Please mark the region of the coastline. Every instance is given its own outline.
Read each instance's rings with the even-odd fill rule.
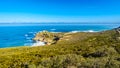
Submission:
[[[13,47],[15,46],[12,47],[8,47],[0,48],[1,49],[3,49],[6,48],[4,49],[9,48],[15,48],[28,47],[35,47],[42,46],[46,46],[46,44],[42,44],[46,42],[37,42],[37,40],[34,44],[33,42],[32,45],[22,46],[24,45],[18,46]],[[83,33],[95,33],[104,32],[102,31],[91,31],[87,30],[89,31],[76,31],[64,32],[49,32],[52,33],[59,33],[70,34]],[[38,33],[42,32],[43,31],[39,31]],[[43,45],[38,45],[41,44]],[[106,31],[107,31],[107,30],[106,29]]]
[[[15,43],[17,42],[21,42],[22,41],[22,44],[14,44],[14,45],[19,45],[19,46],[17,46],[17,47],[26,45],[25,46],[32,46],[32,44],[34,44],[34,42],[32,40],[36,34],[36,33],[41,32],[42,30],[38,30],[38,27],[35,26],[37,28],[38,31],[31,31],[33,29],[29,30],[28,32],[26,31],[23,33],[24,36],[22,36],[21,31],[17,31],[17,34],[15,33],[15,35],[20,35],[20,36],[18,36],[18,38],[15,39],[16,41]],[[74,29],[74,30],[69,30],[69,29],[67,29],[68,31],[64,31],[62,32],[62,29],[61,29],[61,31],[58,30],[58,28],[51,28],[48,31],[52,33],[79,33],[79,32],[88,32],[89,33],[89,32],[92,33],[93,32],[94,33],[94,32],[102,32],[102,31],[106,31],[111,29],[105,29],[104,28],[100,30],[94,29],[92,30],[92,29],[87,29],[87,30],[77,30],[77,29]],[[7,38],[5,36],[3,36],[3,39],[0,40],[5,40],[6,42],[3,42],[3,43],[7,43],[7,39],[9,43],[11,43],[11,42],[9,42],[9,40],[8,39],[10,38]],[[3,46],[1,48],[6,48],[6,47],[9,48],[9,46],[12,47],[13,46],[13,44],[10,44],[10,45],[7,44],[7,46],[5,45],[5,46]],[[19,28],[16,26],[16,27],[10,27],[10,28],[18,28],[19,30],[21,30],[21,29],[19,29],[19,28],[21,28],[20,26]],[[29,28],[25,26],[26,29]],[[11,37],[12,38],[12,36],[10,35],[9,37]],[[21,38],[25,38],[25,39],[21,39]],[[17,41],[16,39],[19,39],[19,40]],[[6,30],[8,29],[5,27]],[[59,27],[62,28],[62,26]],[[1,45],[4,45],[4,44],[1,44]],[[2,29],[3,27],[1,27]],[[12,31],[11,33],[13,33]],[[6,35],[6,33],[4,35]],[[55,26],[57,27],[56,25]],[[113,28],[113,27],[110,27]],[[14,34],[11,34],[14,35]],[[21,40],[21,41],[18,41]],[[31,28],[31,26],[30,27]],[[80,27],[79,27],[80,28]],[[86,28],[86,27],[85,27]],[[36,29],[35,29],[36,30]],[[45,29],[44,29],[45,30]],[[104,30],[103,30],[104,29]],[[21,38],[20,38],[21,37]],[[19,39],[20,38],[20,39]],[[10,41],[11,41],[11,40]],[[14,42],[13,43],[14,43]],[[23,44],[23,45],[22,45]],[[16,47],[16,46],[15,47]]]
[[[53,25],[46,24],[40,25],[36,25],[38,24],[34,25],[30,24],[30,27],[29,24],[24,26],[18,25],[20,26],[13,26],[14,24],[12,25],[11,23],[11,26],[8,26],[0,27],[2,29],[4,29],[0,31],[1,33],[0,32],[1,39],[0,37],[1,44],[0,42],[1,47],[0,45],[1,48],[6,47],[11,47],[15,45],[19,46],[23,45],[28,46],[32,45],[34,42],[33,40],[32,42],[32,38],[35,38],[33,37],[37,34],[36,33],[41,31],[46,30],[53,33],[61,33],[70,32],[74,33],[81,32],[99,32],[104,30],[108,30],[114,28],[115,26],[119,26],[117,25],[100,25],[100,24],[96,26],[97,25],[91,24],[92,25],[87,24],[89,25],[85,24],[87,25],[82,24],[66,25],[61,25],[57,24]],[[63,28],[64,26],[65,28],[65,29]]]
[[[65,61],[65,60],[69,60],[72,62],[70,63],[75,63],[76,62],[78,64],[82,62],[85,64],[83,66],[87,64],[89,60],[90,63],[89,64],[93,63],[92,64],[96,63],[96,59],[98,63],[99,66],[104,61],[103,67],[109,60],[114,60],[115,62],[119,62],[119,60],[115,60],[119,58],[120,54],[119,55],[120,51],[119,52],[120,48],[119,46],[120,42],[120,36],[119,29],[111,29],[113,30],[109,30],[101,32],[84,32],[70,33],[66,34],[61,38],[57,42],[57,43],[46,46],[29,47],[29,46],[16,47],[6,48],[0,48],[0,56],[1,60],[0,61],[2,65],[0,65],[7,68],[7,66],[16,65],[16,67],[21,67],[21,65],[27,66],[25,65],[31,66],[31,64],[35,66],[43,65],[45,68],[48,63],[49,64],[53,64],[57,65],[63,63],[65,63],[70,64]],[[45,34],[44,33],[42,35],[41,32],[40,35],[38,34],[40,37]],[[46,34],[50,34],[48,33],[50,32],[46,33]],[[47,64],[46,63],[45,63],[47,60]],[[115,63],[113,62],[112,62],[110,63]],[[5,65],[5,66],[3,65],[4,63]],[[110,57],[111,59],[108,58]],[[51,66],[51,68],[52,68],[52,65]],[[50,35],[52,35],[51,33]],[[71,64],[73,65],[75,64]],[[64,64],[63,66],[65,66]],[[94,66],[93,64],[92,66]],[[55,62],[56,61],[58,62]],[[99,61],[101,62],[98,62]],[[39,63],[40,62],[42,63]],[[58,64],[55,64],[56,63]]]
[[[27,45],[15,46],[11,47],[7,47],[0,48],[0,49],[4,49],[5,48],[5,49],[8,48],[15,48],[28,47],[34,47],[41,46],[45,46],[47,44],[42,44],[45,42],[37,42],[37,41],[33,43],[31,44],[33,45],[29,45],[25,46]],[[95,31],[90,30],[86,31],[76,31],[64,32],[49,32],[52,33],[61,33],[68,34],[81,33],[94,33],[103,32],[101,31]],[[43,31],[38,31],[40,32],[36,32],[39,33]],[[43,45],[38,45],[41,44]],[[105,31],[105,30],[104,29],[104,31]],[[34,38],[34,37],[33,36],[33,38]]]

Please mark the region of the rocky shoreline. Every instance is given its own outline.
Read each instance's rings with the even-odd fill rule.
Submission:
[[[37,33],[35,37],[36,38],[33,38],[34,41],[39,42],[44,42],[46,44],[44,45],[49,45],[57,43],[58,39],[59,41],[61,37],[62,39],[63,35],[62,33],[53,33],[43,30],[45,31],[39,32]]]
[[[59,41],[64,39],[65,40],[70,40],[66,38],[70,35],[68,34],[72,34],[70,33],[55,33],[49,32],[45,30],[44,31],[38,32],[34,38],[32,39],[35,41],[39,43],[43,43],[46,45],[51,45],[57,43]],[[116,31],[117,35],[120,35],[120,27],[114,29],[112,29]],[[117,36],[117,39],[120,39],[120,36]],[[39,45],[38,43],[37,47]],[[104,31],[103,30],[103,32],[104,32]],[[67,35],[68,35],[68,36],[67,37]],[[42,44],[42,45],[43,45],[44,44]]]

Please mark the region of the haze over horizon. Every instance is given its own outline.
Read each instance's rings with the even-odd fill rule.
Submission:
[[[14,23],[25,22],[108,22],[112,23],[120,22],[120,0],[6,0],[2,1],[0,0],[0,23],[6,23],[10,22]]]

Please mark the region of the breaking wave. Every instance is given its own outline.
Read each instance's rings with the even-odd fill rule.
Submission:
[[[73,33],[82,32],[97,32],[99,31],[89,30],[83,31],[79,31],[75,30],[77,31],[72,31],[69,33]]]
[[[35,44],[34,42],[32,46],[44,46],[45,44],[45,42],[37,41]]]
[[[53,31],[57,29],[49,29]]]

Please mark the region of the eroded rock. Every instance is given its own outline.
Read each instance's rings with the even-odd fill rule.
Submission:
[[[57,33],[52,33],[47,31],[44,31],[37,33],[35,37],[36,38],[32,38],[34,39],[32,40],[45,42],[46,46],[47,45],[55,44],[59,39],[63,37],[63,34]]]

